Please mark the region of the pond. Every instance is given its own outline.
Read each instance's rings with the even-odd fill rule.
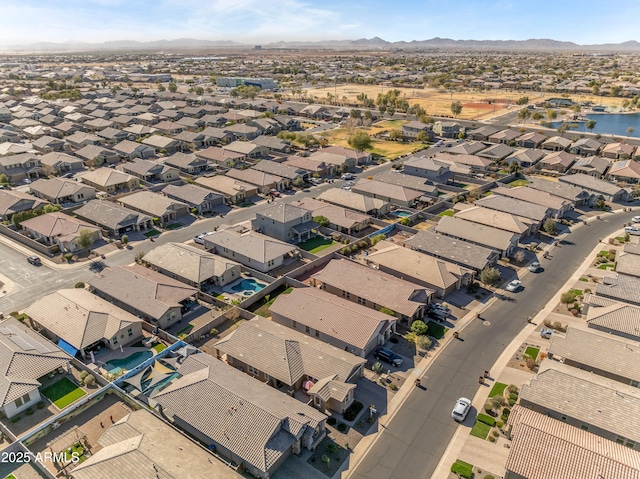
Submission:
[[[571,131],[578,132],[592,132],[604,135],[628,136],[637,138],[640,137],[640,113],[633,113],[627,114],[614,113],[610,114],[590,114],[586,115],[587,119],[596,121],[595,129],[591,130],[586,129],[586,122],[566,122],[572,125],[577,125],[577,128],[571,128]],[[552,122],[548,125],[554,129],[561,125],[562,122]],[[627,128],[633,128],[634,132],[628,132]]]

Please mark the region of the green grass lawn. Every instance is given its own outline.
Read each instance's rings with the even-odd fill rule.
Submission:
[[[571,289],[573,290],[569,290],[576,296],[580,296],[583,295],[583,290],[577,289]]]
[[[166,349],[167,346],[165,344],[161,343],[154,345],[153,348],[156,352],[157,353],[159,353],[165,349]]]
[[[187,336],[189,333],[194,327],[194,325],[190,324],[188,324],[188,325],[176,333],[176,336],[181,339]]]
[[[166,226],[166,229],[171,230],[173,230],[181,228],[184,225],[177,223],[173,223]]]
[[[263,317],[267,317],[271,316],[269,308],[280,294],[289,294],[293,289],[292,287],[286,288],[282,286],[273,291],[270,295],[266,295],[258,301],[249,307],[249,310],[258,315]]]
[[[453,217],[453,216],[455,212],[453,209],[448,209],[438,214],[438,216],[442,217],[444,216],[448,216]]]
[[[148,231],[142,234],[147,238],[158,235],[160,234],[160,232],[154,229]]]
[[[624,237],[615,237],[616,240],[620,243],[625,243],[626,241]]]
[[[493,385],[488,397],[491,398],[495,396],[500,396],[504,394],[504,390],[506,389],[507,385],[508,384],[497,382]]]
[[[605,270],[606,270],[609,268],[613,268],[615,265],[612,263],[606,263],[598,266],[598,269]]]
[[[65,462],[69,462],[73,461],[74,457],[78,458],[77,464],[84,462],[87,458],[84,452],[84,447],[79,443],[75,443],[70,449],[66,449],[63,451],[65,458]]]
[[[524,356],[524,357],[528,357],[534,360],[536,360],[538,356],[540,350],[541,349],[533,346],[528,346],[525,351]]]
[[[579,280],[583,282],[587,282],[590,280],[587,278],[583,277],[582,276]]]
[[[481,422],[477,421],[469,433],[473,436],[478,437],[482,439],[486,439],[492,427],[488,425]]]
[[[297,245],[300,247],[300,248],[313,254],[318,252],[330,246],[336,242],[331,239],[320,236],[317,236]]]
[[[255,203],[251,202],[244,202],[240,205],[242,208],[249,207],[255,205]]]
[[[48,398],[60,411],[85,395],[87,394],[84,390],[65,377],[55,383],[40,391],[42,395]]]
[[[467,479],[471,479],[473,476],[473,465],[465,462],[458,459],[455,463],[452,464],[451,468],[451,472],[455,473],[460,477]]]
[[[607,257],[609,253],[607,250],[601,250],[598,254],[597,256],[600,257]]]
[[[513,187],[521,186],[525,186],[529,184],[529,181],[528,181],[524,179],[518,179],[508,183],[508,186]]]
[[[442,325],[433,321],[427,321],[428,331],[428,335],[438,339],[444,338],[445,333],[450,329]]]

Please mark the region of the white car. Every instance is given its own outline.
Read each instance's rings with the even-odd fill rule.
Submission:
[[[458,399],[455,406],[452,411],[451,415],[453,419],[460,422],[464,421],[470,410],[471,406],[471,401],[468,399],[463,397]]]
[[[204,239],[206,236],[211,234],[211,232],[205,232],[201,234],[194,236],[194,239],[195,243],[199,244],[204,245]]]
[[[342,181],[343,180],[354,180],[356,176],[350,173],[346,173],[341,176]]]
[[[632,222],[635,223],[640,223],[640,216],[635,216],[632,218]]]
[[[507,285],[506,290],[510,292],[514,292],[518,291],[521,287],[522,284],[521,281],[516,279],[512,281]]]
[[[639,228],[635,226],[628,226],[624,228],[625,233],[629,233],[631,235],[640,235],[640,228]]]

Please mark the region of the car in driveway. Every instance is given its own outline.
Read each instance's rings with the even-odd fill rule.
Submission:
[[[539,271],[541,266],[539,262],[535,261],[537,262],[533,262],[529,265],[528,270],[532,272],[537,272]]]
[[[547,328],[543,328],[540,332],[540,336],[545,339],[549,339],[551,338],[553,334],[553,330]]]
[[[628,226],[624,228],[625,233],[632,235],[640,235],[640,228],[639,228],[636,226]]]
[[[28,262],[29,263],[35,266],[39,266],[43,263],[41,263],[41,259],[37,256],[30,256],[26,258]]]
[[[204,239],[206,236],[211,234],[211,232],[205,232],[201,234],[194,236],[194,242],[198,244],[204,245]]]
[[[453,409],[451,415],[453,419],[460,422],[464,421],[468,414],[471,408],[471,402],[469,399],[462,397],[457,400],[456,404]]]
[[[640,216],[635,216],[632,218],[632,222],[635,223],[640,223]]]
[[[378,359],[386,362],[392,364],[397,367],[401,366],[403,359],[401,356],[395,353],[391,350],[382,347],[378,347],[374,353],[374,356]]]
[[[521,281],[516,279],[512,281],[507,285],[505,289],[510,292],[515,292],[519,290],[522,286],[522,285]]]

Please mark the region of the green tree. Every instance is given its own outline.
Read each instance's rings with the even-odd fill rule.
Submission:
[[[631,134],[636,130],[632,127],[629,127],[626,129],[627,133]]]
[[[92,232],[88,229],[81,229],[76,240],[76,245],[81,248],[86,249],[90,248],[94,241]]]
[[[547,109],[546,112],[547,118],[550,120],[555,120],[557,117],[557,111],[553,109]]]
[[[425,322],[420,320],[416,320],[415,322],[414,320],[411,326],[411,330],[414,334],[419,335],[426,335],[428,331],[428,327]]]
[[[551,218],[547,218],[544,222],[543,224],[543,228],[546,233],[552,236],[556,235],[557,233],[557,228],[555,220]]]
[[[432,345],[433,343],[431,339],[426,335],[417,335],[415,336],[415,340],[416,346],[420,349],[425,350],[429,349]]]
[[[621,87],[617,85],[615,85],[610,87],[610,96],[619,96],[621,92]]]
[[[488,285],[495,285],[500,279],[500,273],[498,269],[493,267],[489,267],[481,271],[480,275],[480,279],[483,284]]]
[[[403,138],[402,132],[401,131],[397,129],[393,129],[389,134],[389,137],[390,139],[395,141],[400,140]]]
[[[0,184],[5,185],[6,185],[9,183],[9,179],[7,175],[3,173],[1,174],[0,175]]]
[[[524,123],[531,115],[531,110],[525,107],[525,108],[520,109],[518,113],[518,118]]]
[[[363,151],[372,147],[372,143],[371,137],[367,133],[363,132],[358,132],[348,138],[348,144],[357,151]]]
[[[532,114],[532,119],[536,121],[538,121],[542,119],[543,117],[542,113],[541,113],[537,111]]]
[[[423,143],[429,141],[429,135],[424,131],[420,131],[416,136],[416,140]]]
[[[173,93],[175,93],[177,90],[177,86],[175,82],[170,82],[168,85],[168,90]]]
[[[372,366],[372,372],[373,372],[378,375],[382,374],[383,370],[383,365],[379,362],[375,362]]]
[[[122,235],[121,240],[123,245],[124,244],[127,245],[129,240],[128,235]]]
[[[574,290],[570,290],[561,294],[560,301],[561,303],[566,305],[568,306],[572,304],[576,301],[577,296],[577,292]]]
[[[451,111],[454,115],[454,117],[457,117],[462,111],[463,107],[461,102],[459,101],[455,101],[451,103],[450,107]]]
[[[590,131],[594,129],[596,125],[596,120],[588,120],[585,124],[586,129],[590,130]]]
[[[382,306],[379,311],[382,313],[392,316],[395,316],[395,312],[389,308]]]
[[[350,118],[359,119],[363,118],[362,117],[362,113],[360,110],[356,109],[352,109],[350,112]]]
[[[529,97],[527,96],[522,96],[524,97],[520,97],[516,102],[517,105],[519,106],[526,105],[529,101]]]
[[[295,178],[292,183],[294,187],[300,188],[304,186],[304,180],[301,178]]]
[[[330,223],[328,219],[324,216],[320,215],[319,216],[313,217],[313,221],[315,221],[319,226],[324,227],[328,227]]]
[[[559,134],[563,137],[566,132],[570,129],[570,125],[568,123],[562,122],[556,129]]]

